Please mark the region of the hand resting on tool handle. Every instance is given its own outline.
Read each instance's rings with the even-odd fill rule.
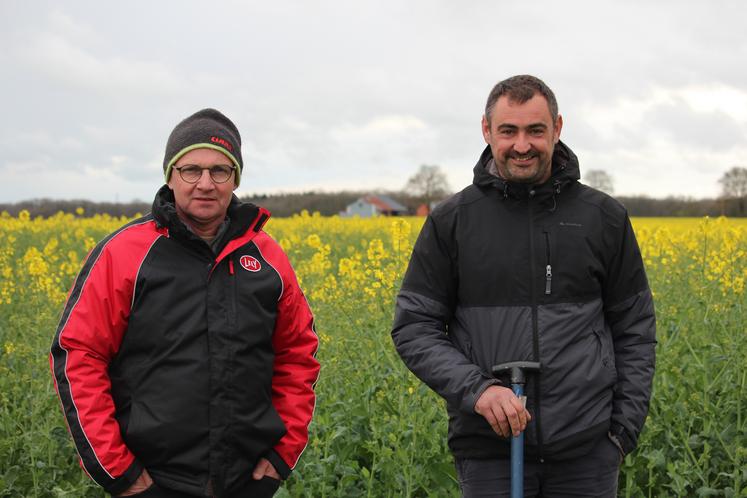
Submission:
[[[525,430],[527,424],[532,418],[520,399],[514,393],[511,389],[494,385],[487,388],[478,399],[475,405],[475,412],[483,416],[498,435],[507,438],[518,435]]]

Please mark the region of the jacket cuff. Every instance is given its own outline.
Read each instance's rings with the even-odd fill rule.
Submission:
[[[610,438],[617,443],[624,456],[632,452],[635,448],[636,444],[625,428],[621,425],[613,423],[610,428],[609,434]]]
[[[501,381],[497,379],[486,379],[480,384],[479,384],[476,390],[468,392],[462,402],[462,410],[468,413],[474,414],[476,402],[486,389],[492,385],[502,385]]]
[[[143,466],[136,458],[125,472],[120,476],[111,481],[108,485],[104,486],[105,491],[114,496],[121,494],[129,488],[140,476],[144,470]]]
[[[283,480],[287,479],[289,477],[292,470],[287,464],[273,448],[263,456],[270,462]]]

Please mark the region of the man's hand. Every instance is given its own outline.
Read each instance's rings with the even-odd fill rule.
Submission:
[[[140,475],[134,483],[124,492],[117,496],[124,497],[134,495],[140,493],[144,491],[153,485],[153,481],[145,468]]]
[[[510,435],[517,436],[526,428],[527,423],[531,420],[531,416],[524,406],[521,400],[514,394],[512,390],[505,387],[492,385],[488,387],[480,396],[475,405],[475,412],[483,416],[498,435],[509,439]]]
[[[262,479],[264,477],[269,477],[278,480],[282,480],[274,467],[268,460],[264,458],[260,458],[260,459],[253,471],[252,475],[253,479],[258,480]]]

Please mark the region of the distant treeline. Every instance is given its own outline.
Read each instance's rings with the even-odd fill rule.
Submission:
[[[631,216],[684,217],[723,216],[734,217],[747,216],[747,199],[695,199],[672,197],[661,199],[642,197],[622,197],[617,197],[627,208]],[[334,215],[344,211],[347,206],[362,196],[372,192],[312,192],[301,193],[263,194],[242,197],[242,200],[255,203],[266,208],[276,217],[287,217],[305,210],[310,213],[317,212],[323,215]],[[113,216],[123,215],[131,217],[138,213],[145,214],[151,210],[150,202],[134,201],[129,203],[95,202],[84,200],[35,199],[16,203],[0,204],[0,212],[6,211],[12,216],[17,216],[21,210],[27,210],[32,217],[40,216],[48,217],[60,212],[75,214],[79,207],[84,210],[84,216],[106,213]],[[407,207],[413,214],[421,203],[420,199],[402,192],[374,192],[388,196]]]
[[[86,200],[64,200],[41,198],[14,203],[0,204],[0,213],[7,212],[12,216],[17,216],[20,211],[24,210],[28,211],[31,217],[49,217],[59,212],[75,214],[79,208],[83,208],[84,216],[91,216],[97,214],[109,214],[113,216],[123,216],[132,217],[139,213],[144,214],[151,211],[151,204],[137,200],[128,203],[112,202],[97,202]]]
[[[642,217],[697,217],[712,216],[742,217],[747,216],[747,198],[692,199],[677,197],[670,197],[659,199],[639,196],[633,197],[615,196],[627,209],[631,216]]]
[[[335,215],[345,211],[347,206],[365,195],[371,194],[378,195],[385,195],[405,206],[413,213],[422,202],[418,198],[399,191],[358,192],[352,191],[330,192],[316,192],[315,191],[300,193],[262,194],[242,197],[243,201],[251,202],[267,209],[276,217],[288,217],[305,210],[310,213],[318,212],[322,215]]]

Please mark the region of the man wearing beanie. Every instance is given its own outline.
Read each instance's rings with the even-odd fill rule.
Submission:
[[[50,363],[62,407],[83,467],[91,478],[114,496],[163,497],[270,497],[294,468],[306,444],[315,401],[313,388],[320,367],[315,358],[318,341],[313,328],[313,317],[285,253],[262,229],[270,214],[262,208],[240,201],[232,192],[239,184],[243,167],[240,135],[233,122],[215,109],[203,109],[180,122],[169,136],[163,164],[166,184],[157,192],[151,213],[128,224],[104,239],[91,251],[70,292],[51,348]]]

